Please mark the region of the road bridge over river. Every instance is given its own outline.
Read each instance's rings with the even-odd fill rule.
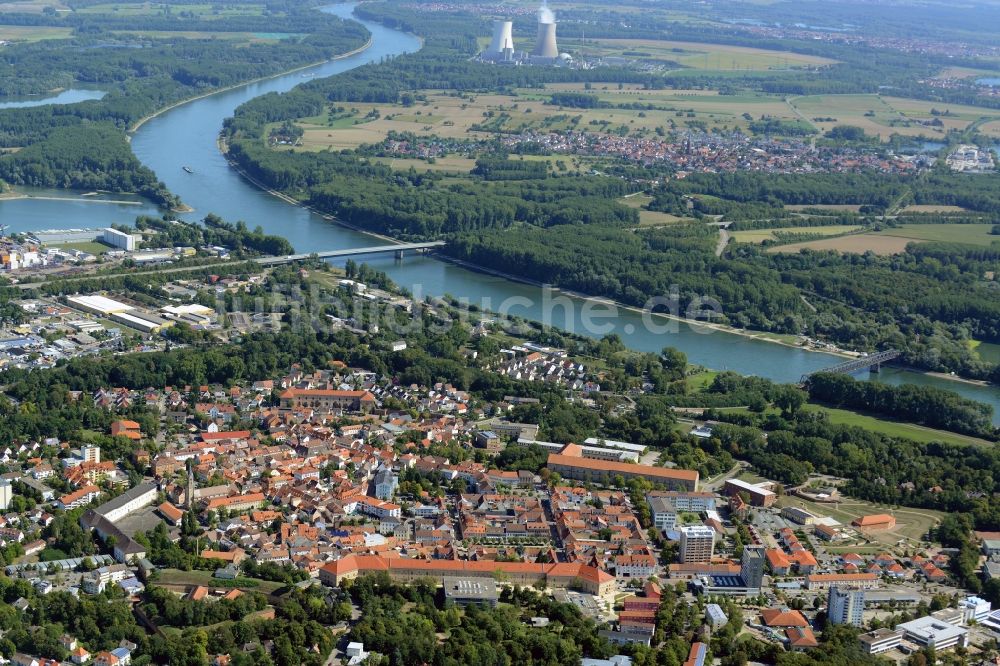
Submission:
[[[263,257],[255,259],[257,263],[267,266],[291,263],[314,257],[323,259],[334,258],[341,258],[365,255],[388,253],[394,253],[397,258],[402,258],[403,254],[408,251],[422,252],[444,246],[445,241],[434,241],[432,242],[406,243],[333,250],[273,257]]]
[[[902,353],[897,350],[888,350],[846,361],[839,364],[818,370],[812,373],[803,375],[800,380],[802,384],[806,384],[811,375],[819,373],[846,374],[852,374],[867,369],[873,372],[878,372],[882,364],[898,358]]]

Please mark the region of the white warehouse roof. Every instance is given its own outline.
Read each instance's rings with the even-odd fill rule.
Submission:
[[[100,312],[106,314],[125,312],[135,309],[131,306],[99,295],[70,296],[67,300],[71,303],[92,311]]]

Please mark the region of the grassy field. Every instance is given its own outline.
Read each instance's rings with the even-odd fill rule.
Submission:
[[[908,136],[924,136],[943,139],[949,129],[963,130],[973,122],[982,118],[1000,118],[1000,111],[981,107],[945,104],[875,95],[818,95],[792,98],[789,103],[824,133],[836,125],[850,125],[863,128],[867,134],[886,140],[893,133]],[[933,126],[928,123],[940,119],[941,126]],[[937,110],[948,115],[933,115],[931,110]]]
[[[748,133],[750,121],[742,114],[748,114],[753,120],[765,116],[790,122],[800,119],[781,97],[759,93],[748,93],[737,95],[722,95],[712,90],[644,90],[638,85],[624,85],[620,91],[616,85],[594,84],[588,90],[584,84],[570,84],[548,84],[545,91],[559,91],[586,92],[597,96],[601,101],[614,105],[635,103],[653,106],[660,110],[644,112],[647,118],[656,118],[657,122],[649,123],[653,126],[673,123],[683,127],[693,121],[705,124],[707,128],[730,129],[738,128]],[[522,95],[543,99],[537,91],[523,90]]]
[[[656,227],[668,225],[686,221],[691,218],[684,218],[662,212],[646,210],[646,207],[652,199],[651,195],[639,194],[618,199],[621,203],[627,206],[638,209],[640,218],[640,227]]]
[[[140,16],[159,15],[164,13],[164,6],[171,13],[187,12],[203,19],[207,19],[240,16],[260,16],[264,14],[265,4],[243,4],[231,5],[206,3],[202,4],[193,3],[189,4],[166,5],[154,2],[142,3],[109,3],[93,5],[76,10],[82,13],[105,14],[114,14],[126,16]]]
[[[923,443],[938,442],[960,445],[994,447],[995,443],[982,439],[934,429],[914,424],[892,421],[847,410],[809,404],[804,408],[808,411],[822,412],[826,413],[831,423],[843,425],[855,426],[892,437],[904,438]]]
[[[490,132],[499,131],[514,133],[529,130],[542,132],[581,129],[600,135],[625,135],[652,138],[676,128],[699,126],[711,129],[748,131],[750,121],[765,116],[790,121],[798,120],[795,114],[778,96],[753,95],[725,96],[713,91],[644,91],[635,86],[594,83],[589,91],[583,84],[554,84],[541,91],[533,89],[518,90],[515,95],[488,94],[461,97],[439,91],[422,91],[426,99],[409,107],[385,104],[351,104],[342,112],[329,109],[321,115],[297,120],[304,131],[298,150],[349,149],[382,141],[392,131],[457,139],[482,136],[472,128],[478,125]],[[612,105],[640,104],[654,107],[641,111],[620,108],[572,109],[546,104],[552,92],[585,91]],[[661,223],[666,220],[650,218],[651,223]]]
[[[0,40],[5,41],[26,41],[31,42],[54,39],[65,39],[71,36],[72,29],[48,26],[18,26],[0,25]]]
[[[900,210],[900,214],[925,213],[963,213],[968,210],[959,206],[945,205],[908,205]]]
[[[1000,242],[1000,236],[991,235],[993,224],[918,224],[916,225],[902,225],[897,228],[887,229],[874,235],[904,238],[921,241],[931,241],[954,242],[988,246],[994,242]]]
[[[1000,120],[985,123],[978,128],[980,132],[989,136],[1000,138]]]
[[[775,233],[802,233],[817,234],[827,236],[842,235],[860,230],[862,227],[855,225],[833,225],[829,226],[795,227],[776,229],[744,230],[731,232],[734,241],[742,243],[760,244],[766,240],[775,240]]]
[[[562,46],[584,56],[611,56],[640,57],[646,59],[675,62],[683,66],[703,70],[761,71],[799,67],[812,67],[832,64],[836,61],[820,57],[789,52],[718,44],[637,39],[599,39],[583,43],[563,40]]]
[[[817,205],[787,205],[783,207],[787,210],[792,211],[814,210],[836,212],[860,212],[861,205],[843,204],[819,204]]]
[[[817,251],[834,251],[848,253],[863,254],[870,251],[878,255],[889,255],[903,252],[912,239],[890,236],[882,236],[871,234],[856,234],[853,235],[796,243],[769,248],[767,252],[796,253],[803,249],[809,249]]]
[[[83,241],[79,242],[53,243],[47,243],[47,245],[58,247],[65,250],[77,250],[97,255],[105,253],[112,249],[111,247],[102,243],[94,241],[88,242]]]
[[[712,383],[719,372],[714,370],[706,370],[692,375],[687,378],[687,382],[690,390],[695,392],[704,390],[706,388]]]
[[[51,7],[59,11],[68,11],[68,7],[60,2],[49,2],[46,0],[12,0],[8,2],[0,2],[0,13],[20,13],[39,14],[43,12],[46,7]]]
[[[212,572],[199,570],[185,571],[173,569],[163,569],[160,573],[158,582],[165,585],[202,585],[210,588],[231,589],[221,584],[225,582],[213,578]],[[245,591],[258,591],[264,594],[270,594],[284,586],[284,583],[255,579],[251,579],[257,581],[257,586],[241,588]]]
[[[878,549],[880,544],[886,546],[896,544],[901,538],[920,542],[926,533],[942,519],[944,513],[923,509],[894,508],[850,498],[837,503],[825,503],[811,502],[799,497],[785,495],[778,499],[778,507],[797,506],[818,515],[831,517],[848,527],[854,519],[864,515],[883,513],[890,513],[898,520],[895,529],[883,532],[873,532],[867,535],[870,540],[877,543],[870,548]],[[857,546],[835,546],[830,550],[849,552],[859,552]]]
[[[864,253],[870,251],[880,255],[898,254],[905,251],[906,245],[912,242],[954,242],[985,246],[1000,241],[1000,237],[991,234],[992,224],[905,224],[898,227],[881,231],[784,245],[769,249],[770,252],[797,252],[802,249],[823,250],[831,250],[848,253]]]
[[[403,158],[375,158],[374,161],[387,164],[393,169],[399,171],[405,171],[412,168],[419,172],[469,173],[475,165],[475,160],[471,158],[449,157],[435,158],[434,164],[424,160],[415,158],[411,159]]]
[[[1000,72],[989,69],[981,69],[965,67],[947,67],[940,72],[936,78],[943,79],[952,78],[959,79],[972,78],[995,77],[1000,76]]]
[[[1000,344],[987,343],[973,340],[970,346],[973,350],[982,360],[993,363],[1000,363]]]
[[[159,31],[127,30],[125,31],[111,31],[117,34],[128,34],[154,38],[163,38],[180,37],[188,39],[214,39],[230,41],[243,44],[262,43],[274,43],[287,39],[298,39],[304,35],[291,33],[270,33],[232,32],[184,31]]]

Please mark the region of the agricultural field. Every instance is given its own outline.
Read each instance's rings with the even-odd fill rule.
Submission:
[[[845,204],[812,204],[810,205],[785,205],[784,208],[789,211],[797,212],[807,210],[811,210],[835,212],[860,212],[861,205]]]
[[[399,171],[406,171],[412,168],[419,172],[468,173],[475,167],[475,160],[471,158],[449,156],[436,158],[433,162],[416,158],[377,158],[373,161],[387,164],[393,169]]]
[[[657,122],[642,124],[653,127],[674,124],[681,127],[689,125],[692,120],[703,124],[709,129],[740,130],[748,133],[750,121],[743,114],[748,114],[754,121],[766,116],[782,121],[795,122],[801,120],[780,96],[749,92],[738,95],[722,95],[712,90],[644,90],[638,85],[624,85],[620,90],[616,85],[594,84],[588,89],[585,84],[546,84],[546,92],[583,92],[597,96],[600,101],[613,105],[632,104],[654,105],[660,110],[643,112],[647,118],[656,118]],[[545,99],[537,90],[522,90],[518,93],[528,98]],[[634,120],[643,120],[636,111],[629,111]],[[588,110],[589,114],[605,110]]]
[[[233,32],[183,31],[160,31],[126,30],[124,31],[110,31],[116,34],[127,34],[153,38],[170,38],[179,37],[189,39],[215,39],[231,41],[236,45],[242,44],[273,43],[287,39],[298,39],[304,35],[291,33],[267,33]]]
[[[0,2],[0,13],[20,13],[39,14],[43,12],[46,7],[51,7],[57,11],[66,12],[70,9],[60,2],[50,2],[46,0],[12,0],[8,2]]]
[[[817,251],[836,251],[846,253],[863,254],[870,251],[878,255],[889,255],[902,253],[905,249],[907,244],[914,241],[911,239],[888,236],[880,236],[872,234],[856,234],[847,236],[796,243],[769,248],[767,252],[797,253],[801,250],[806,249]]]
[[[718,44],[637,39],[600,39],[583,42],[563,40],[563,47],[582,57],[633,57],[677,63],[685,67],[703,70],[726,71],[756,71],[825,66],[837,62],[827,58],[790,52]]]
[[[800,120],[779,97],[760,94],[725,96],[713,91],[643,91],[634,86],[595,84],[589,90],[582,84],[547,85],[545,92],[520,89],[515,95],[487,94],[461,97],[431,90],[422,94],[427,98],[410,106],[383,104],[351,104],[345,113],[328,112],[315,117],[299,119],[297,124],[305,130],[297,150],[350,149],[384,140],[391,131],[430,135],[445,139],[474,138],[480,135],[473,128],[478,125],[488,132],[504,132],[585,130],[594,134],[656,138],[673,129],[695,126],[709,129],[748,131],[749,122],[765,116],[791,122]],[[545,104],[552,92],[587,92],[610,104],[648,104],[659,108],[640,111],[614,108],[584,109],[566,108]]]
[[[989,136],[1000,138],[1000,120],[983,123],[978,129],[982,133]]]
[[[964,243],[987,246],[995,242],[1000,242],[1000,236],[991,235],[993,225],[989,224],[918,224],[914,225],[902,225],[898,228],[887,229],[874,235],[905,238],[910,240],[952,242]]]
[[[31,42],[56,39],[65,39],[70,37],[72,33],[72,29],[49,26],[22,26],[0,25],[0,41],[24,41]]]
[[[82,13],[105,14],[116,14],[122,16],[145,16],[166,14],[179,14],[183,12],[187,15],[193,15],[202,19],[208,19],[241,16],[263,16],[266,4],[244,4],[216,5],[208,3],[202,4],[188,4],[166,5],[154,2],[144,3],[109,3],[93,5],[76,10]]]
[[[943,205],[909,205],[898,211],[903,215],[907,214],[922,213],[964,213],[969,212],[964,208],[959,206]]]
[[[655,227],[668,225],[686,221],[691,218],[684,218],[669,214],[657,211],[650,211],[646,207],[652,199],[651,195],[639,194],[625,197],[618,200],[623,204],[630,207],[635,208],[639,211],[640,221],[640,227]]]
[[[788,102],[823,133],[838,125],[848,125],[860,127],[868,134],[885,140],[894,133],[905,136],[923,136],[931,138],[944,138],[948,131],[954,129],[963,130],[981,118],[1000,118],[1000,111],[979,107],[936,103],[917,100],[869,95],[817,95],[792,98]],[[940,115],[932,115],[932,110],[939,111]]]
[[[880,255],[886,255],[902,253],[910,242],[954,242],[988,246],[995,242],[1000,242],[1000,237],[991,234],[992,224],[905,224],[898,227],[880,231],[791,244],[768,249],[769,252],[797,252],[804,248],[819,251],[830,250],[848,253],[864,253],[870,251]]]
[[[960,79],[1000,77],[1000,71],[994,69],[955,66],[945,68],[938,74],[936,78],[941,79]]]
[[[427,102],[421,102],[409,107],[387,104],[351,104],[343,113],[332,110],[318,116],[299,119],[296,124],[305,130],[297,150],[352,149],[364,144],[380,143],[393,131],[455,139],[468,138],[472,126],[483,121],[488,109],[499,110],[517,102],[512,96],[484,95],[471,99],[439,93],[427,93]],[[544,115],[540,102],[528,108],[538,107],[538,116]]]
[[[776,233],[799,234],[815,234],[827,236],[835,236],[860,231],[862,227],[855,225],[832,225],[830,226],[795,227],[775,229],[747,230],[730,232],[732,237],[735,242],[755,244],[760,244],[767,240],[776,240]]]

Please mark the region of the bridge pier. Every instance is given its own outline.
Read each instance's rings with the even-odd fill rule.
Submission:
[[[841,363],[824,369],[818,372],[837,374],[851,374],[866,369],[875,374],[879,373],[881,368],[881,363],[887,363],[899,357],[902,354],[897,350],[888,350],[877,353]],[[802,376],[801,380],[802,384],[808,383],[809,377],[813,372]]]
[[[402,259],[404,255],[404,251],[402,250],[398,250],[396,251],[395,252],[395,258],[396,260],[400,260]]]

